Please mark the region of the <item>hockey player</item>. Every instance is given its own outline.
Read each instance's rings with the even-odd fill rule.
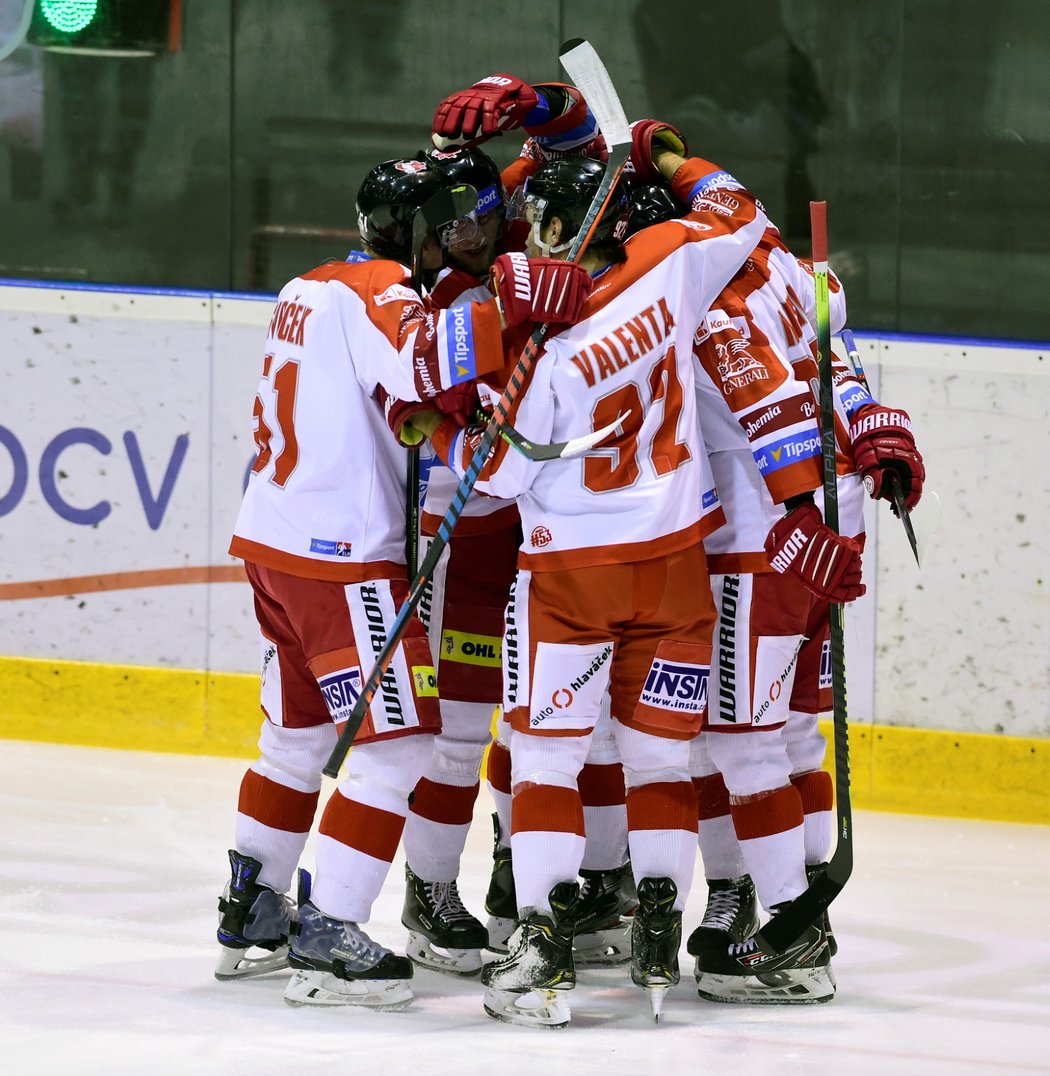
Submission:
[[[409,930],[408,956],[420,965],[457,974],[473,974],[481,969],[483,947],[503,951],[518,919],[510,860],[510,791],[509,730],[490,746],[488,778],[497,806],[493,875],[484,904],[490,916],[487,929],[464,907],[456,878],[477,795],[480,762],[489,741],[492,715],[501,698],[500,652],[504,610],[510,593],[522,533],[514,501],[478,495],[468,499],[421,608],[437,663],[442,722],[431,764],[415,790],[403,838],[406,857],[406,893],[402,921]],[[547,160],[568,153],[590,152],[577,141],[594,133],[585,104],[574,87],[548,83],[534,88],[547,102],[548,121],[525,129],[529,137],[518,159],[502,173],[479,147],[426,153],[429,162],[478,190],[478,237],[451,246],[430,298],[440,308],[491,298],[487,274],[498,250],[504,246],[504,179],[515,187]],[[604,758],[613,746],[607,712],[580,781],[588,832],[575,957],[579,965],[621,963],[629,959],[629,926],[622,918],[636,906],[626,853],[626,826],[622,770],[616,757]],[[459,482],[447,467],[431,469],[422,516],[422,534],[434,536]]]
[[[799,894],[830,849],[831,780],[821,768],[825,745],[815,717],[823,700],[817,696],[828,625],[828,594],[810,579],[777,574],[766,558],[767,537],[781,526],[782,503],[814,512],[812,493],[822,481],[817,405],[808,381],[815,376],[812,268],[790,256],[771,226],[754,253],[719,297],[696,334],[694,350],[706,375],[698,378],[698,410],[728,523],[706,539],[718,615],[706,731],[694,744],[692,764],[700,811],[699,838],[710,893],[703,923],[689,938],[689,951],[696,956],[699,993],[710,1000],[785,1003],[830,1000],[835,988],[828,960],[834,949],[822,926],[814,927],[808,944],[787,959],[763,963],[761,975],[750,974],[756,951],[744,944],[759,924],[755,891],[768,911]],[[863,529],[859,481],[848,458],[842,456],[839,498],[845,532],[858,537]],[[658,188],[636,193],[637,217],[647,223],[679,215],[680,209]],[[878,412],[873,400],[839,368],[835,388],[844,414]],[[833,322],[840,328],[845,316],[841,287],[832,280]],[[912,442],[908,461],[922,467]]]
[[[521,920],[507,958],[483,968],[487,1011],[494,1018],[525,1024],[559,1025],[570,1018],[560,994],[576,982],[571,949],[584,835],[577,779],[607,688],[626,779],[629,843],[640,903],[633,925],[632,979],[648,990],[657,1013],[663,990],[677,980],[681,917],[695,858],[696,805],[688,770],[688,747],[703,710],[714,608],[695,584],[707,576],[700,538],[722,519],[696,426],[691,333],[711,300],[744,260],[764,229],[765,217],[749,194],[709,163],[694,159],[678,169],[673,181],[682,198],[727,187],[738,193],[736,212],[726,215],[701,207],[683,223],[651,229],[622,249],[626,198],[614,198],[601,217],[582,262],[595,275],[595,288],[577,325],[552,338],[536,363],[510,420],[533,442],[560,440],[622,419],[622,430],[588,458],[535,464],[498,446],[483,473],[484,490],[518,497],[524,537],[504,638],[504,702],[512,728],[514,877]],[[555,161],[542,167],[523,188],[531,222],[530,253],[564,256],[605,169],[590,161]],[[434,433],[435,448],[462,474],[471,443],[446,421]],[[649,160],[653,130],[632,149],[632,158]],[[503,302],[515,301],[506,281],[498,291]]]
[[[442,263],[444,247],[474,232],[476,192],[421,161],[394,160],[370,171],[358,193],[357,214],[365,251],[304,273],[282,288],[267,335],[263,371],[254,410],[258,455],[238,517],[230,551],[245,561],[261,631],[263,724],[259,758],[241,783],[231,880],[220,902],[221,979],[272,971],[286,960],[296,969],[284,993],[289,1004],[398,1007],[410,1001],[411,964],[374,941],[362,929],[400,841],[409,794],[427,766],[439,720],[433,663],[422,624],[411,622],[359,733],[344,778],[326,806],[318,832],[316,886],[301,873],[298,917],[285,896],[310,828],[327,758],[402,600],[407,592],[403,495],[407,454],[391,440],[377,392],[412,400],[426,398],[453,414],[462,410],[461,383],[503,364],[502,325],[513,322],[490,300],[439,313],[425,307],[413,284]],[[551,261],[545,271],[561,275],[560,299],[516,306],[514,317],[572,321],[588,282]],[[259,947],[271,953],[256,963],[248,950]]]

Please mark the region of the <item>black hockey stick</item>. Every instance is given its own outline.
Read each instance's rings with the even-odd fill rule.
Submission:
[[[899,476],[895,471],[884,472],[884,480],[887,484],[894,508],[894,514],[900,518],[917,565],[921,566],[918,543],[909,511],[906,506]],[[869,389],[868,380],[865,373],[852,331],[845,329],[841,331],[841,337],[846,347],[849,360],[855,374],[865,389]]]
[[[406,561],[409,578],[415,575],[418,565],[420,512],[420,447],[416,445],[408,448],[408,462],[405,506],[406,540]]]
[[[527,439],[507,422],[501,427],[500,435],[521,454],[531,461],[547,461],[574,458],[585,454],[610,435],[621,432],[623,423],[632,412],[628,411],[619,415],[615,422],[592,433],[563,442],[557,442],[538,444]]]
[[[414,580],[405,601],[392,624],[386,640],[343,728],[323,772],[327,777],[336,777],[403,635],[448,542],[466,501],[500,433],[549,332],[548,324],[539,324],[529,338],[487,425],[471,460]],[[607,143],[609,154],[605,173],[568,252],[569,260],[579,261],[604,210],[630,152],[631,132],[621,105],[607,72],[596,52],[586,41],[574,40],[562,46],[560,57],[566,70],[583,94]]]
[[[852,871],[853,862],[848,729],[846,697],[843,605],[832,602],[829,607],[837,820],[838,836],[835,850],[824,872],[813,879],[808,889],[781,909],[755,936],[755,941],[764,952],[771,954],[783,952],[820,916],[843,888]],[[826,202],[810,202],[816,306],[824,504],[824,522],[838,534],[839,526],[835,424],[828,286]]]

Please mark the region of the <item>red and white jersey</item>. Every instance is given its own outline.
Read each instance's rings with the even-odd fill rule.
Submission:
[[[516,502],[475,492],[467,498],[456,526],[456,534],[473,535],[486,533],[512,526],[518,521]],[[431,469],[421,513],[421,533],[434,537],[442,520],[447,512],[460,481],[460,477],[436,458]],[[429,298],[433,305],[445,309],[473,302],[482,303],[494,297],[486,284],[473,275],[459,269],[450,268],[442,271]]]
[[[524,533],[519,566],[538,571],[640,561],[685,549],[723,521],[697,420],[692,345],[694,330],[704,312],[754,248],[766,226],[766,217],[749,192],[710,163],[694,158],[681,167],[673,180],[676,195],[694,207],[685,217],[648,228],[625,243],[625,260],[601,272],[576,324],[549,338],[509,416],[514,426],[533,443],[563,442],[623,420],[622,429],[584,457],[536,463],[498,443],[477,484],[483,491],[517,499]],[[445,423],[435,435],[435,448],[462,475],[472,458],[472,438]]]
[[[243,559],[304,577],[352,583],[404,573],[406,450],[395,442],[375,395],[378,388],[405,401],[425,399],[450,386],[504,365],[498,309],[495,303],[465,305],[442,313],[427,308],[410,285],[409,271],[397,262],[354,255],[352,261],[327,263],[289,282],[281,291],[267,334],[263,371],[254,408],[254,429],[258,455],[239,513],[229,552]]]
[[[811,264],[794,257],[782,243],[776,230],[770,227],[752,255],[714,303],[696,332],[693,350],[703,372],[697,381],[697,400],[704,436],[728,524],[704,541],[713,573],[769,571],[763,545],[772,523],[783,514],[783,500],[823,486],[819,406],[808,379],[816,375],[815,357],[816,337],[810,317],[816,303]],[[828,277],[833,332],[845,324],[845,297],[838,280]],[[847,449],[839,453],[839,473],[852,469]],[[853,527],[858,521],[842,519],[844,527]],[[840,371],[836,369],[836,383],[841,395]],[[840,438],[846,427],[838,423]]]

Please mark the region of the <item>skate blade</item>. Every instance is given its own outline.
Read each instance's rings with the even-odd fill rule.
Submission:
[[[542,1028],[558,1028],[568,1026],[571,1016],[570,1010],[563,991],[536,989],[523,994],[487,987],[484,998],[484,1011],[494,1019],[519,1026]]]
[[[486,926],[488,937],[488,949],[494,952],[505,953],[509,951],[509,939],[518,925],[516,919],[491,916],[488,920]]]
[[[576,936],[573,941],[573,955],[575,965],[580,968],[610,966],[620,966],[629,962],[632,954],[631,937],[631,924],[627,923],[616,927]]]
[[[652,1017],[655,1023],[659,1023],[661,1019],[663,1005],[666,994],[670,987],[670,984],[660,984],[646,987]]]
[[[794,1005],[827,1003],[835,997],[837,983],[829,966],[810,970],[781,971],[767,974],[761,977],[721,975],[701,972],[697,974],[697,989],[699,997],[716,1003],[762,1005]]]
[[[256,948],[240,949],[222,947],[214,972],[215,978],[220,981],[231,981],[264,975],[288,969],[288,948],[285,946],[273,951]]]
[[[328,972],[316,970],[299,970],[294,973],[283,994],[285,1003],[292,1007],[312,1006],[319,1007],[334,1007],[355,1006],[372,1008],[382,1011],[398,1011],[407,1007],[415,997],[407,980],[395,979],[344,980]]]
[[[424,936],[415,932],[410,932],[406,952],[409,959],[418,966],[432,970],[461,977],[470,977],[479,975],[483,963],[481,949],[445,949],[437,948]]]

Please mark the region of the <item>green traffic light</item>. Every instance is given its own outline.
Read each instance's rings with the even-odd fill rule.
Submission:
[[[89,26],[97,14],[98,0],[39,0],[40,11],[46,21],[56,30],[63,33],[77,33]]]

